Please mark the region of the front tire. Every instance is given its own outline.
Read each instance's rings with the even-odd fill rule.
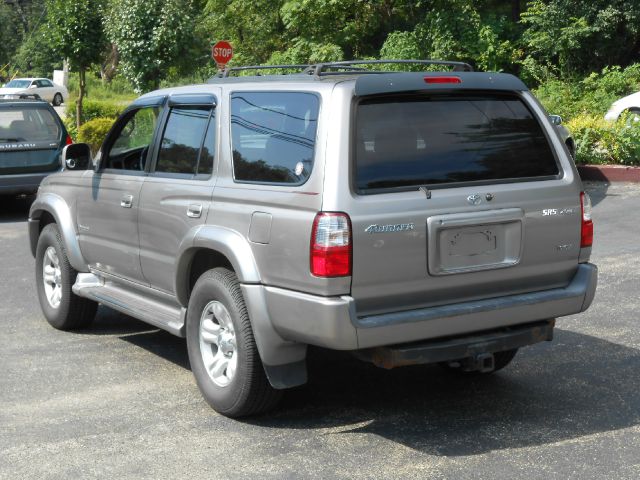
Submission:
[[[45,317],[49,324],[59,330],[69,330],[87,327],[94,320],[97,308],[97,303],[87,299],[79,297],[72,292],[72,286],[76,280],[77,272],[70,264],[67,256],[65,247],[57,225],[53,223],[45,226],[39,237],[36,252],[36,281],[38,298]]]
[[[56,106],[60,106],[63,102],[63,98],[61,94],[60,93],[56,93],[53,98],[52,105],[58,107]]]
[[[207,402],[219,413],[233,418],[257,414],[273,408],[282,396],[282,392],[274,389],[269,383],[258,353],[250,321],[236,275],[230,270],[223,268],[215,268],[204,273],[195,284],[188,304],[186,336],[190,364],[200,391]]]

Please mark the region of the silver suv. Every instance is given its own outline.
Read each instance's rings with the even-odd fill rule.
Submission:
[[[594,297],[598,269],[589,262],[593,231],[590,203],[568,152],[542,107],[520,80],[508,74],[472,72],[465,63],[421,61],[415,64],[443,64],[442,72],[378,72],[367,61],[308,66],[301,74],[232,77],[233,70],[207,84],[154,91],[137,99],[118,120],[92,162],[87,145],[69,145],[61,155],[68,169],[45,179],[30,212],[29,227],[40,304],[48,322],[57,329],[83,328],[92,321],[99,303],[186,338],[191,367],[204,398],[218,412],[235,418],[273,408],[284,390],[305,383],[307,345],[347,351],[384,368],[435,362],[452,371],[490,373],[507,366],[520,347],[552,339],[555,318],[585,311]]]

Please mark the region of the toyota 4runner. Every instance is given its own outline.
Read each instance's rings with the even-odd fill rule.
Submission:
[[[205,400],[220,413],[234,417],[259,413],[275,405],[283,390],[307,381],[306,361],[307,345],[347,351],[384,368],[434,362],[454,371],[489,373],[507,366],[520,347],[552,339],[555,318],[587,310],[594,296],[598,269],[589,262],[593,232],[590,203],[568,152],[540,104],[520,80],[508,74],[475,72],[459,62],[414,61],[429,70],[441,65],[440,72],[384,72],[372,70],[379,62],[351,62],[302,66],[296,74],[235,76],[232,69],[207,84],[160,90],[141,96],[117,121],[93,160],[86,144],[69,145],[61,155],[67,170],[46,178],[30,211],[29,226],[39,300],[46,319],[56,329],[87,327],[101,303],[186,339],[191,367]]]

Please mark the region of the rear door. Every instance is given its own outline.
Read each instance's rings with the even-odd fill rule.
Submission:
[[[0,105],[0,175],[47,172],[56,170],[60,168],[59,154],[65,132],[59,120],[52,111],[37,102],[30,104],[20,103]]]
[[[36,86],[37,84],[36,92],[40,97],[48,102],[52,102],[53,98],[54,91],[53,84],[48,80],[45,79],[35,80]]]
[[[354,241],[352,289],[359,315],[423,307],[553,288],[566,285],[575,273],[580,247],[580,216],[579,191],[572,181],[573,171],[564,169],[551,144],[550,126],[541,124],[533,104],[517,93],[458,91],[378,96],[362,99],[356,106],[354,131],[351,214]]]
[[[140,212],[138,219],[140,238],[140,256],[143,275],[151,286],[168,293],[174,293],[173,283],[176,259],[182,242],[192,230],[203,224],[207,217],[215,183],[214,166],[217,144],[216,99],[212,94],[199,95],[177,95],[169,98],[169,112],[157,149],[157,154],[150,173],[143,186],[140,196]]]

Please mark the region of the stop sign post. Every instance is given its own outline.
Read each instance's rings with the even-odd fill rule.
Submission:
[[[212,46],[212,57],[216,63],[219,69],[224,69],[226,65],[231,59],[233,55],[233,49],[231,45],[228,41],[219,41]]]

